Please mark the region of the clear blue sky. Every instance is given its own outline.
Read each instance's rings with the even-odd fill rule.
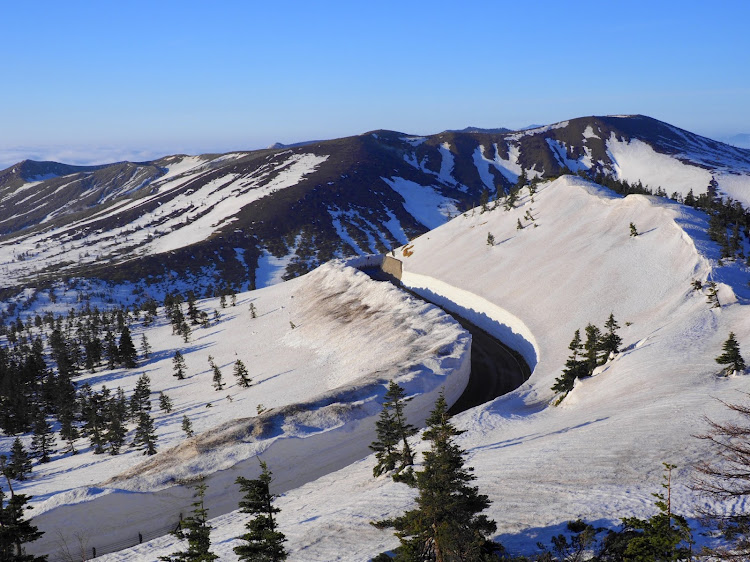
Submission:
[[[742,1],[488,1],[250,1],[35,1],[3,2],[0,53],[0,166],[27,157],[54,157],[71,162],[147,157],[168,153],[260,148],[272,143],[351,135],[382,127],[413,133],[430,133],[469,125],[485,127],[520,127],[594,114],[643,113],[699,133],[715,137],[750,131],[750,2]]]

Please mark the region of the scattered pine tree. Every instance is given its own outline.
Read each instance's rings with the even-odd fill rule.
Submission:
[[[745,370],[746,366],[744,359],[741,355],[739,345],[733,332],[730,332],[728,338],[724,343],[722,348],[723,353],[714,359],[717,363],[727,365],[724,371],[731,374],[733,372],[741,373]]]
[[[179,350],[176,350],[172,361],[174,370],[173,375],[179,380],[185,379],[186,369],[186,364],[183,356]]]
[[[233,373],[237,380],[239,385],[245,388],[249,387],[252,381],[250,377],[247,369],[242,361],[238,359],[234,365],[234,369]]]
[[[480,513],[490,506],[488,496],[479,493],[478,488],[469,484],[477,478],[472,474],[472,468],[464,466],[464,452],[454,443],[454,438],[461,433],[450,421],[444,396],[441,394],[427,421],[427,427],[422,438],[430,442],[430,450],[424,453],[424,469],[416,473],[416,485],[419,492],[415,508],[389,522],[395,529],[401,545],[400,560],[434,560],[438,561],[459,560],[481,560],[492,552],[496,546],[486,536],[496,531],[496,523]]]
[[[159,560],[166,562],[209,562],[220,558],[210,551],[210,535],[211,527],[208,521],[208,512],[204,503],[205,493],[207,486],[202,482],[195,486],[197,500],[192,503],[193,509],[190,516],[186,517],[174,533],[177,538],[188,541],[188,548],[184,551],[177,552],[171,555],[159,557]]]
[[[183,415],[182,422],[182,429],[185,434],[189,438],[194,436],[194,432],[192,428],[192,423],[187,415]]]
[[[270,491],[270,485],[272,481],[272,475],[264,461],[260,462],[262,472],[258,478],[252,480],[242,477],[236,478],[244,497],[239,503],[240,511],[254,516],[245,526],[248,532],[237,538],[247,543],[234,547],[234,551],[242,561],[252,561],[261,560],[271,562],[286,560],[287,554],[283,544],[286,540],[285,535],[278,530],[275,516],[281,510],[273,505],[274,496]]]
[[[167,413],[171,413],[173,407],[172,402],[169,396],[165,392],[160,392],[159,397],[159,402],[160,408],[163,412]]]

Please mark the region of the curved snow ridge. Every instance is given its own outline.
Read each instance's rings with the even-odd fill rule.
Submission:
[[[474,293],[459,288],[429,276],[403,271],[401,279],[402,283],[411,290],[428,300],[473,323],[522,355],[533,373],[539,359],[539,347],[533,334],[523,321],[503,308]]]
[[[110,545],[137,537],[140,531],[174,525],[190,507],[192,491],[186,486],[202,475],[208,487],[205,501],[213,517],[236,509],[238,493],[235,483],[237,476],[254,477],[259,474],[259,457],[273,467],[276,490],[282,493],[366,457],[376,435],[375,424],[390,379],[402,386],[410,398],[406,408],[411,423],[422,426],[441,391],[450,405],[458,399],[468,383],[471,365],[471,336],[447,313],[386,283],[373,282],[366,274],[334,261],[301,278],[289,298],[288,309],[295,325],[283,338],[289,346],[312,349],[317,360],[327,366],[325,374],[317,383],[314,395],[254,416],[234,419],[161,452],[106,482],[65,492],[35,506],[35,522],[46,534],[32,546],[36,553],[52,552],[60,536],[73,540],[78,529],[86,529],[100,554]]]

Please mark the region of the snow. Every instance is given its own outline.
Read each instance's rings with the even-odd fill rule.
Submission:
[[[455,160],[454,156],[450,149],[450,145],[446,142],[443,142],[438,148],[441,158],[441,166],[438,175],[438,180],[446,184],[453,185],[457,183],[452,174],[454,168]]]
[[[654,189],[660,186],[670,194],[675,191],[685,196],[691,188],[696,196],[705,192],[712,178],[711,172],[705,169],[686,164],[674,157],[656,152],[651,146],[637,139],[626,142],[618,140],[613,134],[607,141],[608,152],[613,161],[617,177],[630,182],[636,182],[640,180],[644,186],[649,186]]]
[[[391,178],[380,178],[391,188],[404,198],[404,209],[423,225],[429,229],[435,228],[445,222],[447,218],[456,214],[457,209],[455,200],[440,195],[433,187],[420,185],[415,182],[398,177]]]
[[[534,369],[531,378],[515,392],[455,416],[454,423],[466,431],[458,440],[477,476],[476,486],[494,502],[487,513],[499,523],[496,538],[512,551],[534,552],[535,544],[561,532],[566,521],[580,517],[600,525],[615,525],[622,516],[654,514],[652,493],[660,490],[662,461],[676,464],[672,506],[697,526],[698,501],[688,488],[692,463],[709,455],[706,443],[692,437],[704,429],[703,415],[720,420],[727,414],[716,398],[732,402],[750,390],[747,375],[721,377],[714,359],[731,330],[745,353],[750,349],[749,270],[742,262],[718,263],[719,249],[706,237],[707,219],[702,213],[663,199],[638,195],[622,197],[581,178],[567,176],[538,185],[533,204],[525,189],[515,209],[465,213],[445,222],[456,206],[433,189],[398,177],[382,179],[405,199],[404,208],[432,231],[395,253],[404,263],[403,283],[452,310],[457,310],[520,351]],[[233,511],[239,496],[231,483],[237,475],[253,477],[258,473],[256,454],[260,451],[276,477],[280,529],[289,537],[290,561],[367,560],[399,543],[389,531],[375,529],[368,522],[397,515],[412,506],[414,491],[385,477],[373,478],[367,448],[385,381],[393,377],[417,398],[411,402],[410,422],[420,423],[442,385],[455,397],[465,381],[468,336],[438,310],[334,262],[294,281],[239,296],[238,307],[225,309],[221,324],[197,330],[187,347],[162,323],[148,332],[156,357],[136,372],[118,370],[82,376],[81,380],[131,390],[140,371],[152,377],[152,391],[166,390],[180,408],[170,415],[157,414],[160,455],[146,460],[133,450],[114,458],[94,457],[88,450],[38,468],[20,491],[34,495],[34,521],[48,529],[74,521],[119,536],[133,537],[141,526],[159,527],[175,520],[191,501],[186,490],[169,482],[207,472],[213,519],[212,548],[224,560],[237,560],[232,550],[247,518]],[[611,311],[621,325],[622,351],[588,379],[581,380],[558,407],[550,387],[563,368],[574,331],[592,323],[601,327]],[[697,195],[709,172],[630,142],[608,139],[621,178],[684,193],[691,187]],[[242,390],[233,385],[220,394],[211,389],[207,355],[215,355],[229,383],[235,356],[249,365],[255,386]],[[154,560],[177,549],[173,537],[164,537],[103,558],[107,560]],[[718,281],[722,308],[710,309],[704,292],[692,290],[692,281]],[[178,382],[170,375],[172,351],[184,348],[191,377]],[[178,423],[186,411],[202,436],[184,442]],[[744,177],[725,174],[719,184],[741,194]],[[261,257],[266,280],[279,273],[283,262]],[[250,301],[258,308],[259,318],[249,319]],[[218,306],[212,299],[199,304],[208,311]],[[1,437],[0,450],[8,450],[11,438]],[[495,246],[486,245],[488,231],[495,236]],[[641,235],[629,237],[631,221]],[[259,403],[270,409],[257,417]]]
[[[76,532],[86,533],[101,554],[108,544],[137,536],[138,532],[177,523],[178,515],[189,507],[190,492],[174,484],[205,475],[209,485],[208,504],[215,515],[236,509],[236,475],[258,473],[258,455],[275,467],[279,488],[288,490],[366,456],[388,380],[397,380],[412,398],[407,409],[416,423],[422,423],[441,389],[451,403],[459,396],[468,381],[470,336],[450,317],[437,308],[342,264],[332,263],[293,281],[239,296],[237,306],[220,310],[225,319],[208,329],[195,327],[191,343],[184,344],[165,321],[147,331],[154,357],[131,372],[121,369],[82,375],[78,382],[89,382],[93,388],[121,386],[129,394],[141,372],[150,376],[153,399],[164,390],[176,406],[170,415],[153,409],[157,431],[159,454],[147,458],[130,449],[117,456],[93,455],[82,439],[77,444],[82,453],[74,456],[56,455],[49,464],[36,466],[32,477],[16,489],[34,496],[34,521],[48,534],[32,546],[38,552],[52,552],[60,533],[72,540]],[[254,385],[244,390],[232,380],[232,365],[241,358],[250,371]],[[188,378],[182,381],[173,378],[171,360],[175,349],[181,349],[188,367]],[[210,353],[222,370],[227,387],[219,393],[211,388]],[[190,417],[197,437],[185,439],[180,429],[183,414]],[[0,436],[0,450],[8,451],[13,438]],[[199,302],[199,308],[210,310],[218,304],[213,300]],[[252,319],[247,309],[252,301],[259,317]],[[142,330],[134,331],[134,342],[139,343]],[[256,414],[260,404],[267,410]]]
[[[691,290],[692,279],[705,281],[725,271],[727,295],[740,295],[738,282],[747,278],[747,269],[737,263],[717,268],[718,250],[705,236],[706,218],[701,213],[660,199],[635,195],[624,198],[579,178],[565,177],[539,186],[533,206],[525,195],[515,210],[462,215],[410,244],[411,256],[396,253],[404,262],[406,284],[420,286],[483,316],[489,326],[505,327],[531,344],[537,359],[532,378],[515,392],[454,417],[455,424],[467,431],[458,439],[478,477],[476,485],[494,501],[487,513],[499,523],[498,539],[513,551],[534,552],[536,540],[546,541],[563,530],[566,521],[579,517],[604,525],[616,525],[620,516],[654,514],[652,492],[659,491],[662,462],[675,462],[673,507],[696,524],[696,500],[687,487],[692,462],[706,456],[705,443],[692,437],[703,428],[702,415],[721,420],[725,408],[712,397],[733,401],[750,385],[746,376],[720,377],[714,358],[730,330],[735,332],[742,348],[750,348],[750,317],[745,309],[748,301],[739,297],[720,309],[709,309],[704,293]],[[370,457],[286,493],[276,504],[281,507],[280,526],[290,539],[291,560],[368,560],[376,553],[398,545],[389,531],[374,530],[368,522],[399,514],[410,506],[414,492],[385,478],[372,479]],[[611,311],[616,315],[624,342],[622,352],[590,378],[579,382],[560,407],[553,407],[550,387],[564,365],[573,332],[591,322],[601,326]],[[215,519],[215,551],[227,560],[236,560],[231,550],[245,520],[240,516]],[[175,545],[156,541],[127,552],[129,556],[146,558],[168,553]],[[530,210],[540,227],[536,228],[522,218]],[[634,222],[642,234],[630,238],[628,223]],[[487,231],[494,233],[496,246],[486,246]],[[527,225],[521,232],[515,229],[519,217]]]

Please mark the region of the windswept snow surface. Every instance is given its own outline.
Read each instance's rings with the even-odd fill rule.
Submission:
[[[257,476],[259,455],[272,466],[279,490],[290,489],[366,456],[388,381],[394,379],[413,397],[408,407],[413,423],[422,423],[441,389],[451,403],[457,399],[468,381],[471,337],[446,313],[385,283],[378,283],[354,269],[332,262],[303,277],[262,290],[241,295],[236,306],[223,309],[224,320],[206,329],[196,327],[191,342],[185,345],[166,322],[148,332],[154,358],[135,370],[104,372],[82,376],[80,382],[89,382],[93,388],[122,386],[129,394],[141,372],[150,375],[153,401],[162,390],[168,394],[176,407],[168,414],[152,409],[158,434],[158,454],[148,458],[131,449],[118,456],[93,455],[84,439],[77,443],[81,454],[54,457],[51,463],[35,467],[32,478],[15,489],[34,496],[34,521],[47,534],[32,547],[35,552],[54,553],[62,535],[71,543],[79,532],[101,553],[117,541],[137,539],[138,533],[176,524],[180,514],[189,511],[190,492],[182,485],[203,474],[209,487],[206,503],[215,515],[237,508],[236,476]],[[231,373],[235,360],[242,359],[254,380],[251,388],[240,388]],[[188,378],[182,381],[172,377],[172,356],[180,348],[188,366]],[[219,392],[212,389],[209,353],[221,368],[227,387]],[[186,440],[180,428],[183,415],[190,417],[197,436]],[[12,437],[0,437],[0,451],[9,451]],[[214,300],[198,303],[201,309],[219,308]],[[253,320],[247,308],[252,302],[259,316]]]
[[[692,436],[705,429],[702,416],[725,420],[727,410],[715,398],[736,402],[750,387],[750,376],[721,377],[715,360],[729,331],[734,331],[743,350],[750,349],[747,279],[750,273],[741,263],[718,266],[719,249],[706,238],[706,217],[697,211],[660,199],[635,195],[623,198],[580,178],[566,177],[539,186],[533,205],[525,194],[514,211],[468,212],[409,244],[410,256],[396,255],[404,261],[405,277],[418,276],[424,289],[458,302],[469,293],[462,306],[498,325],[517,318],[516,332],[532,342],[537,362],[531,378],[515,392],[455,416],[454,421],[465,433],[458,438],[477,477],[476,485],[494,502],[487,513],[499,523],[495,537],[513,551],[536,552],[536,543],[564,531],[566,521],[580,517],[600,525],[616,525],[620,517],[631,515],[646,517],[656,513],[651,493],[660,491],[662,462],[674,463],[672,507],[695,525],[698,501],[688,490],[691,463],[709,455],[706,443]],[[368,522],[400,514],[413,505],[413,491],[384,477],[372,478],[372,456],[287,493],[278,500],[280,527],[289,539],[291,561],[365,560],[399,543],[389,531],[374,529]],[[623,342],[621,352],[589,378],[581,381],[557,408],[550,387],[563,368],[574,331],[592,322],[601,328],[611,311],[617,317]],[[237,560],[231,550],[247,519],[239,515],[214,519],[213,547],[223,560]],[[111,560],[153,559],[177,548],[171,539],[161,539],[106,559]],[[718,279],[723,308],[709,309],[704,292],[691,290],[692,280]],[[495,306],[495,320],[483,309],[485,301]],[[629,222],[636,223],[640,236],[629,237]],[[496,245],[486,245],[488,231],[494,234]],[[519,218],[526,228],[515,229]],[[529,211],[535,223],[524,218]]]

